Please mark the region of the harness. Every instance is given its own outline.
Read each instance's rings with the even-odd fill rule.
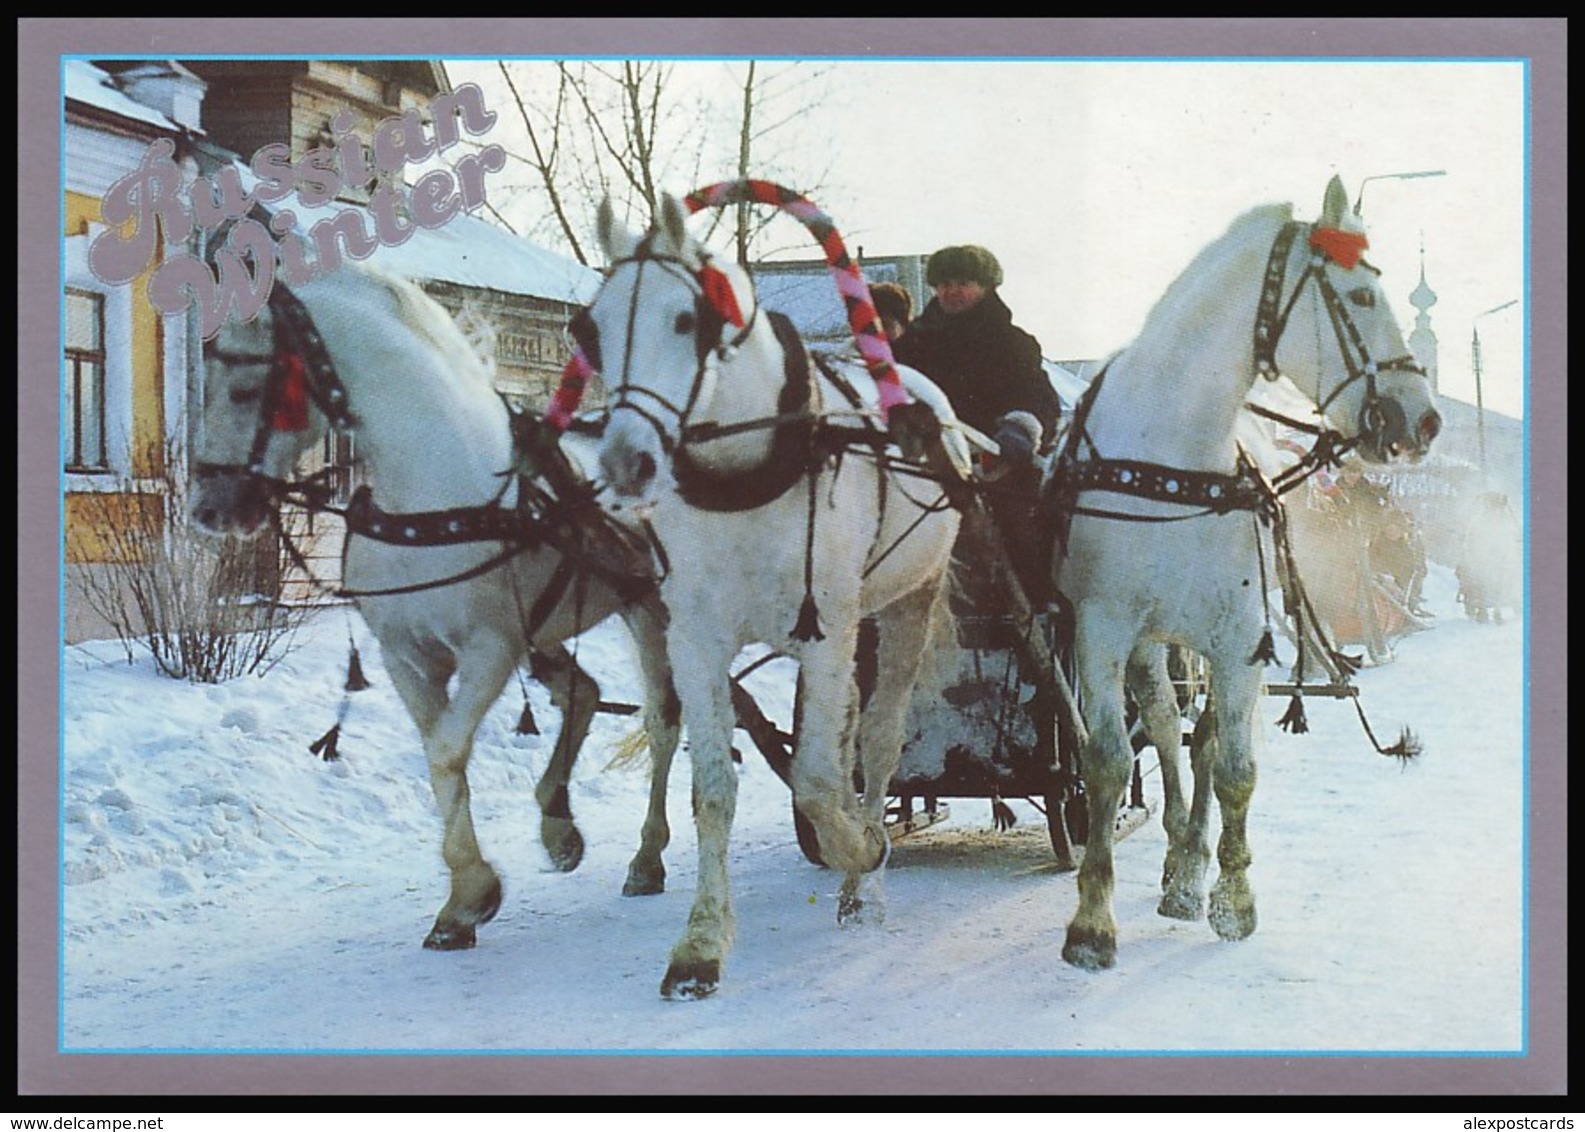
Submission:
[[[1285,610],[1295,622],[1298,648],[1293,699],[1278,725],[1298,733],[1307,730],[1302,701],[1308,654],[1304,617],[1321,632],[1298,572],[1280,498],[1323,467],[1334,466],[1364,438],[1382,437],[1405,423],[1400,406],[1380,395],[1376,376],[1386,372],[1425,373],[1409,354],[1376,362],[1324,267],[1328,260],[1359,254],[1363,238],[1293,220],[1280,229],[1269,252],[1253,329],[1254,372],[1270,381],[1279,376],[1275,353],[1302,291],[1313,281],[1322,299],[1347,375],[1316,403],[1322,416],[1345,390],[1359,380],[1366,384],[1357,437],[1347,438],[1337,431],[1297,421],[1259,406],[1246,405],[1253,413],[1313,435],[1312,449],[1295,465],[1270,482],[1241,448],[1232,473],[1176,468],[1143,461],[1109,458],[1099,452],[1085,425],[1101,392],[1109,365],[1098,374],[1076,407],[1074,421],[1043,493],[1042,516],[1050,544],[1066,549],[1072,518],[1079,515],[1115,521],[1145,523],[1175,522],[1242,511],[1272,531],[1274,549],[1283,561],[1282,586]],[[1193,508],[1173,514],[1144,515],[1078,504],[1080,495],[1101,490]],[[1288,293],[1286,276],[1293,245],[1301,231],[1309,231],[1313,253]],[[1249,663],[1275,663],[1276,657],[1269,609],[1262,599],[1267,623]],[[1345,681],[1358,669],[1358,661],[1342,653],[1322,637],[1322,645]],[[1382,749],[1356,701],[1362,723],[1378,751],[1407,757],[1412,740],[1406,735],[1396,748]],[[1257,530],[1257,552],[1264,594],[1268,571]]]
[[[334,429],[347,430],[357,424],[346,390],[305,305],[278,280],[269,300],[274,351],[267,355],[211,350],[211,357],[224,364],[268,364],[270,368],[261,400],[260,417],[245,464],[196,463],[195,476],[235,475],[260,484],[273,503],[294,502],[310,511],[341,516],[348,533],[384,543],[417,548],[500,541],[502,549],[478,565],[455,574],[401,586],[372,589],[337,588],[335,595],[354,598],[412,593],[457,584],[486,574],[525,552],[547,546],[560,552],[562,561],[524,626],[530,640],[543,626],[578,568],[607,581],[626,604],[642,598],[657,586],[643,542],[613,522],[595,502],[595,492],[557,449],[533,442],[534,421],[501,397],[510,417],[515,467],[501,473],[501,486],[492,499],[480,505],[423,512],[387,512],[378,506],[368,485],[358,487],[345,509],[333,505],[328,478],[339,469],[328,469],[303,479],[279,479],[264,472],[264,457],[275,431],[306,428],[308,404],[318,407]],[[277,531],[294,563],[313,579],[305,557],[277,525]],[[515,485],[515,504],[502,502]]]
[[[1292,419],[1259,406],[1247,405],[1252,412],[1315,436],[1311,453],[1271,484],[1242,451],[1232,474],[1173,468],[1141,461],[1112,459],[1100,455],[1085,426],[1108,371],[1103,368],[1076,407],[1075,420],[1053,472],[1054,494],[1074,499],[1084,491],[1105,490],[1157,501],[1198,506],[1198,511],[1169,515],[1141,515],[1070,504],[1066,513],[1135,522],[1177,521],[1238,510],[1254,511],[1269,523],[1277,499],[1321,467],[1334,466],[1361,440]],[[1274,355],[1292,312],[1307,283],[1313,282],[1322,298],[1348,375],[1316,405],[1322,416],[1347,387],[1364,380],[1367,389],[1361,410],[1360,437],[1382,435],[1394,422],[1402,426],[1401,408],[1379,395],[1377,374],[1396,371],[1425,374],[1410,354],[1376,363],[1325,268],[1329,255],[1321,250],[1311,257],[1284,302],[1286,268],[1295,239],[1302,230],[1311,230],[1313,243],[1324,243],[1315,226],[1292,220],[1279,231],[1268,256],[1253,331],[1255,372],[1270,381],[1280,376]]]
[[[951,505],[944,496],[935,501],[909,498],[920,509],[920,518],[889,547],[879,546],[893,473],[911,471],[931,479],[926,470],[894,459],[887,449],[889,433],[867,422],[851,426],[836,423],[826,409],[810,360],[855,416],[862,414],[864,398],[821,354],[811,355],[790,319],[779,311],[762,312],[783,352],[783,378],[774,415],[726,424],[693,421],[715,364],[728,361],[754,328],[762,310],[757,303],[749,317],[743,319],[733,299],[728,307],[710,285],[712,271],[708,259],[697,270],[678,257],[654,253],[647,236],[631,255],[611,265],[637,264],[636,296],[642,285],[642,272],[652,264],[695,289],[695,371],[682,405],[631,381],[625,369],[612,391],[612,410],[625,409],[636,414],[653,428],[668,459],[679,497],[691,507],[712,512],[746,512],[770,505],[804,482],[808,492],[803,603],[792,636],[804,641],[822,638],[813,593],[813,554],[820,474],[831,468],[839,473],[841,460],[850,452],[860,452],[878,464],[876,533],[865,571],[867,577],[927,516]],[[699,445],[758,430],[772,433],[768,449],[756,466],[724,472],[714,469],[694,455]],[[579,351],[592,370],[600,370],[600,343],[586,311],[571,326]],[[629,309],[624,358],[631,358],[634,323],[639,306],[636,297]],[[665,563],[667,552],[652,529],[649,534],[657,556]],[[731,340],[722,339],[729,321],[742,328]]]

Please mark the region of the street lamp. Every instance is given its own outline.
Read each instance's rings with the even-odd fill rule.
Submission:
[[[1393,179],[1400,180],[1436,177],[1446,175],[1446,170],[1431,170],[1425,171],[1400,172],[1367,176],[1361,181],[1354,208],[1355,214],[1360,214],[1365,185],[1372,181]]]
[[[1478,327],[1479,320],[1485,317],[1502,311],[1517,304],[1518,300],[1514,299],[1505,302],[1474,316],[1472,338],[1472,368],[1475,381],[1479,464],[1484,481],[1487,467],[1484,422],[1482,382],[1482,353]]]

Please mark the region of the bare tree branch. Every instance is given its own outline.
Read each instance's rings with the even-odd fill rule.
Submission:
[[[580,244],[575,230],[563,206],[556,179],[555,142],[559,133],[560,103],[558,99],[557,114],[553,117],[552,136],[553,145],[549,153],[542,147],[532,119],[505,61],[499,61],[498,65],[516,103],[534,153],[534,158],[529,164],[539,172],[550,202],[550,206],[562,233],[578,262],[587,265],[588,260]],[[491,212],[499,216],[492,207]]]
[[[539,227],[586,264],[596,208],[605,197],[633,223],[653,224],[664,186],[680,193],[723,178],[762,178],[786,184],[817,200],[829,170],[830,150],[814,139],[805,144],[809,113],[825,96],[826,68],[751,60],[729,64],[687,63],[629,59],[617,61],[500,64],[526,132],[515,154],[537,176],[536,186],[519,190],[510,210],[516,217],[542,189],[547,201],[531,203],[541,220]],[[739,261],[752,262],[776,211],[746,205],[711,211],[700,232],[708,242],[726,235]],[[732,122],[736,129],[723,131],[723,122]]]

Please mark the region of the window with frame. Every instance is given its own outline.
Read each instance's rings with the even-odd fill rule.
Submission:
[[[329,475],[333,503],[343,507],[349,503],[357,482],[356,457],[353,435],[330,429],[325,432],[320,458]]]
[[[68,472],[103,473],[110,471],[107,442],[106,399],[105,296],[90,291],[68,288],[65,297],[64,379],[65,383],[65,468]]]

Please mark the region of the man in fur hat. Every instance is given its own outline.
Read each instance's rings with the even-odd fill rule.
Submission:
[[[896,361],[921,371],[944,391],[961,421],[995,439],[1000,449],[1001,474],[986,502],[1026,593],[1034,600],[1047,600],[1049,548],[1037,513],[1040,473],[1035,454],[1055,440],[1061,403],[1043,368],[1041,347],[1036,339],[1013,323],[1011,312],[996,291],[1004,279],[999,262],[987,249],[970,244],[940,248],[927,262],[926,278],[935,295],[893,348]]]
[[[1002,268],[992,252],[971,244],[938,249],[927,262],[926,280],[935,295],[894,348],[896,360],[921,371],[945,392],[961,420],[998,441],[1005,459],[1014,467],[1028,467],[1041,444],[1053,442],[1062,405],[1044,370],[1039,341],[1013,323],[1011,312],[996,291],[1003,281]]]

